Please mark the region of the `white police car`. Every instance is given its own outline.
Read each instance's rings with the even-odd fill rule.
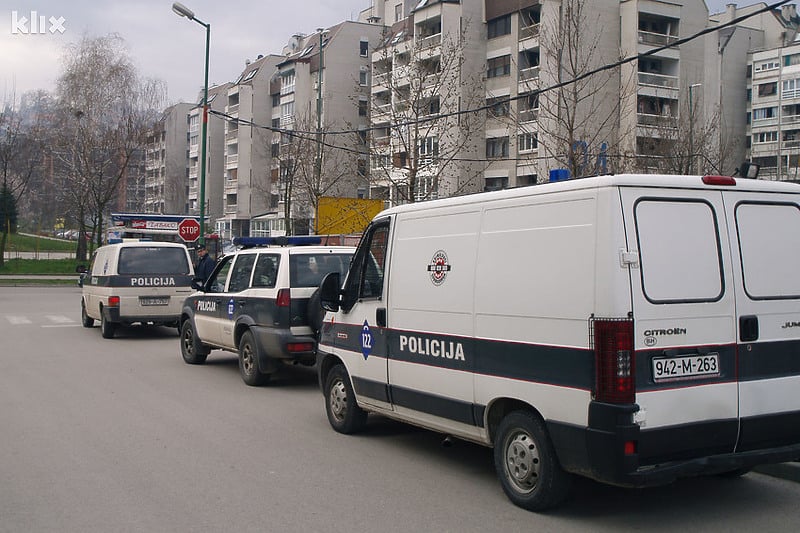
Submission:
[[[255,386],[265,383],[282,362],[297,363],[312,365],[315,361],[317,340],[316,333],[322,321],[323,312],[319,304],[308,306],[324,275],[330,272],[346,273],[355,248],[339,246],[320,246],[320,237],[305,236],[270,238],[237,238],[234,243],[244,248],[221,259],[210,277],[197,292],[186,298],[180,317],[181,351],[184,361],[189,364],[203,364],[212,348],[238,353],[240,372],[245,383]]]

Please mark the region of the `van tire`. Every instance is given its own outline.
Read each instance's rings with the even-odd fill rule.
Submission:
[[[116,330],[117,324],[109,321],[101,310],[101,334],[103,338],[109,339],[113,338]]]
[[[81,320],[83,327],[88,328],[93,328],[95,320],[87,315],[85,304],[85,301],[82,300],[81,305]]]
[[[342,364],[337,364],[332,368],[326,377],[324,391],[326,412],[330,424],[336,432],[350,434],[358,432],[365,426],[367,418],[367,412],[361,409],[357,404],[348,373]]]
[[[261,373],[258,367],[258,351],[252,332],[248,330],[243,334],[239,344],[239,370],[244,383],[250,386],[258,386],[266,384],[269,381],[270,375]]]
[[[201,343],[200,339],[196,336],[193,325],[192,320],[185,320],[181,326],[180,342],[181,354],[186,364],[201,364],[205,363],[210,350]]]
[[[494,448],[495,468],[504,491],[508,497],[515,505],[531,511],[541,511],[555,506],[562,502],[568,494],[572,477],[562,469],[543,421],[532,413],[527,411],[514,411],[507,415],[498,426]]]

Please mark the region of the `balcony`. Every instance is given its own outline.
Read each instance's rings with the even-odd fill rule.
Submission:
[[[234,154],[226,156],[226,161],[225,168],[227,169],[236,168],[238,165],[238,154]]]
[[[373,86],[388,86],[391,82],[391,72],[383,72],[381,73],[373,74],[372,83]]]
[[[677,127],[677,117],[666,115],[658,115],[641,113],[637,113],[637,124],[641,126],[645,126],[669,128],[672,129]]]
[[[540,24],[531,24],[533,25],[524,26],[520,27],[518,40],[521,41],[531,38],[539,37]]]
[[[678,89],[679,85],[679,80],[677,76],[671,76],[653,73],[643,72],[638,72],[638,78],[639,84],[642,85],[667,88],[674,89]]]
[[[519,111],[519,122],[522,123],[529,122],[533,122],[538,120],[538,108],[534,109],[528,109]]]
[[[232,105],[228,105],[226,109],[227,113],[232,115],[233,114],[238,113],[239,108],[239,104],[237,103]]]
[[[655,33],[644,31],[638,31],[638,37],[639,43],[642,44],[659,47],[671,44],[678,40],[677,36]]]
[[[441,44],[442,36],[441,32],[436,34],[417,39],[417,44],[420,49],[424,49],[433,47]]]
[[[238,138],[238,129],[228,131],[225,135],[225,138],[226,142],[233,140],[237,140]]]

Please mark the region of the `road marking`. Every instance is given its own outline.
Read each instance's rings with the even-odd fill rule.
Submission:
[[[70,324],[76,322],[68,317],[61,315],[46,315],[46,318],[55,323],[60,324]]]
[[[46,328],[56,328],[75,327],[79,327],[80,325],[81,324],[76,324],[72,323],[74,324],[58,324],[46,325],[42,325],[39,327]]]
[[[32,322],[31,320],[24,316],[7,315],[6,318],[12,325],[18,325],[31,324]]]

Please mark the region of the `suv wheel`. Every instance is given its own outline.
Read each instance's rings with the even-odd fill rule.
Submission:
[[[181,353],[184,360],[187,364],[202,364],[206,361],[209,351],[208,347],[204,346],[196,335],[191,320],[187,319],[182,323],[180,341],[181,349]]]
[[[240,373],[244,382],[250,386],[257,386],[265,384],[269,381],[270,375],[266,374],[260,372],[258,366],[258,354],[257,349],[252,332],[248,330],[243,335],[239,344],[239,365]]]

